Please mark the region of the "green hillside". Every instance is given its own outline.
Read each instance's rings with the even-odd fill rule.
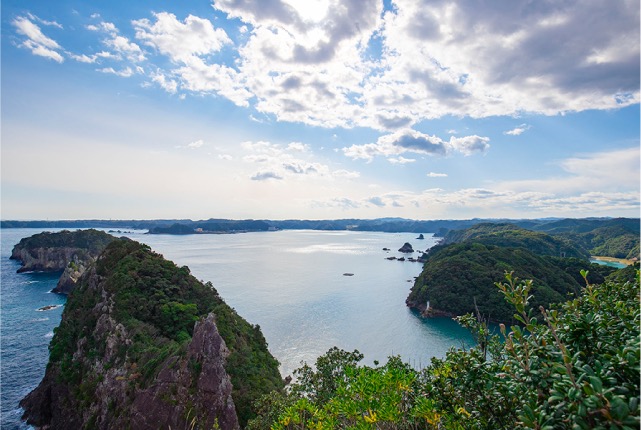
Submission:
[[[101,401],[92,397],[92,393],[82,388],[93,380],[100,381],[100,375],[94,373],[90,363],[99,358],[106,361],[108,367],[128,369],[135,365],[139,375],[131,384],[131,394],[150,386],[162,366],[167,366],[167,360],[186,355],[185,349],[192,337],[195,322],[211,313],[215,314],[216,326],[230,353],[226,360],[225,370],[231,378],[233,389],[232,394],[240,422],[244,423],[253,416],[252,404],[260,395],[282,386],[277,361],[272,357],[259,327],[251,325],[226,304],[210,283],[203,284],[191,275],[188,266],[180,267],[151,251],[149,247],[134,241],[122,239],[112,242],[97,261],[94,272],[87,274],[69,297],[60,326],[56,330],[50,345],[50,367],[58,368],[60,377],[75,394],[74,399],[90,403]],[[130,337],[122,340],[123,346],[112,355],[105,348],[105,344],[92,337],[102,317],[94,307],[108,296],[112,307],[109,316],[122,325]],[[82,345],[83,357],[78,357],[79,340],[90,340]],[[198,372],[199,363],[194,363],[194,372]]]
[[[513,271],[518,278],[535,280],[533,306],[537,307],[565,301],[569,293],[577,293],[581,286],[574,277],[567,273],[561,265],[562,259],[536,255],[524,248],[502,247],[472,242],[465,243],[446,245],[430,251],[421,274],[416,279],[407,300],[409,306],[424,311],[428,301],[432,310],[450,315],[461,315],[475,311],[475,303],[481,313],[496,321],[510,322],[512,313],[510,309],[494,286],[494,283],[502,279],[505,272]],[[592,265],[585,260],[581,268],[588,268]],[[594,266],[594,270],[612,270]]]
[[[544,233],[528,230],[509,223],[482,223],[463,230],[458,230],[450,231],[445,237],[443,243],[458,243],[466,241],[470,241],[479,242],[488,245],[507,247],[522,247],[538,255],[544,255],[560,257],[565,257],[588,258],[589,254],[585,250],[581,249],[565,238],[554,237]]]

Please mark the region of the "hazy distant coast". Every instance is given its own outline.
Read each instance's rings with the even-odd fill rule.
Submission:
[[[551,218],[529,219],[482,219],[478,218],[463,220],[416,220],[400,218],[354,219],[319,220],[239,220],[211,218],[207,220],[171,219],[143,220],[36,220],[0,220],[0,228],[111,228],[140,229],[159,234],[193,234],[209,232],[221,233],[228,232],[248,232],[278,230],[327,230],[331,231],[350,230],[355,231],[433,233],[437,236],[444,236],[448,231],[465,229],[479,223],[495,223],[508,222],[523,228],[541,231],[558,230],[560,224],[569,223],[591,224],[619,220],[638,224],[640,219],[614,218],[592,218],[574,219]]]

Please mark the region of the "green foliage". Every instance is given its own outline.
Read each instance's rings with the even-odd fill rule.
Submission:
[[[15,247],[22,248],[33,249],[42,248],[59,248],[63,247],[84,249],[92,255],[98,255],[112,241],[116,239],[115,237],[99,230],[91,229],[79,230],[74,231],[64,230],[55,233],[49,232],[44,232],[22,239]]]
[[[429,301],[431,308],[453,315],[462,315],[468,313],[475,313],[477,306],[480,313],[496,321],[512,321],[512,311],[493,284],[506,271],[514,271],[519,277],[533,279],[535,283],[535,306],[546,305],[563,301],[569,293],[577,293],[580,288],[579,282],[567,273],[559,264],[563,259],[539,256],[523,248],[513,248],[493,246],[472,242],[438,246],[429,251],[423,271],[417,278],[407,300],[409,305],[420,308]],[[582,268],[589,268],[591,263],[584,261]]]
[[[444,359],[434,359],[428,367],[419,371],[413,369],[396,357],[391,357],[385,365],[372,367],[358,365],[362,355],[333,349],[318,359],[315,370],[306,365],[299,372],[299,381],[288,390],[271,393],[259,402],[259,416],[248,425],[249,429],[327,429],[338,428],[361,429],[546,429],[604,428],[639,429],[639,360],[639,276],[637,271],[634,282],[620,283],[608,281],[601,285],[588,284],[578,297],[554,308],[535,311],[530,305],[535,285],[532,281],[521,282],[511,273],[506,274],[506,282],[495,284],[515,313],[513,318],[521,324],[510,327],[501,326],[502,338],[487,331],[487,323],[470,315],[458,320],[474,332],[483,343],[470,350],[450,350]],[[587,280],[587,270],[581,274]]]
[[[471,241],[488,245],[506,247],[519,247],[524,248],[535,254],[557,257],[571,257],[588,259],[589,255],[586,251],[581,249],[564,238],[557,238],[541,232],[537,232],[525,229],[509,223],[481,223],[464,230],[452,231],[445,236],[444,244]]]
[[[116,240],[109,245],[96,263],[95,270],[103,279],[105,287],[113,299],[111,316],[123,325],[134,342],[115,353],[109,366],[136,366],[140,375],[132,382],[143,388],[151,382],[168,358],[184,356],[196,321],[212,312],[216,315],[216,325],[230,352],[226,362],[226,370],[232,381],[233,389],[232,394],[241,425],[255,415],[251,406],[258,397],[283,386],[278,369],[278,362],[271,356],[259,327],[250,325],[223,301],[210,283],[203,284],[191,275],[187,267],[179,267],[150,250],[148,246],[129,240]],[[93,335],[96,325],[96,313],[91,311],[101,299],[97,288],[91,286],[85,277],[68,298],[63,319],[50,345],[50,365],[59,365],[64,380],[73,384],[91,379],[92,369],[80,366],[73,356],[81,339],[85,339],[82,347],[86,356],[104,356],[105,339],[95,339]],[[200,372],[199,366],[193,362],[190,368],[195,375]]]
[[[630,258],[639,257],[640,230],[639,219],[632,219],[618,218],[607,220],[564,220],[542,226],[538,228],[560,238],[564,238],[587,250],[592,255],[605,256],[617,258]]]

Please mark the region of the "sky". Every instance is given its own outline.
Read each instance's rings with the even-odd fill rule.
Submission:
[[[1,13],[1,218],[8,219],[320,219],[399,217],[424,220],[436,219],[640,216],[640,93],[639,1],[624,0],[499,0],[490,2],[479,0],[230,0],[158,1],[2,0]]]

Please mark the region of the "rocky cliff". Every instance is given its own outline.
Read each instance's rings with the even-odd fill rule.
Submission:
[[[101,231],[90,229],[86,230],[69,231],[65,230],[56,233],[46,232],[40,233],[24,239],[14,246],[10,259],[18,260],[22,264],[17,273],[30,271],[63,272],[54,292],[67,294],[73,289],[81,275],[96,259],[105,248],[115,237]]]
[[[251,405],[259,396],[282,386],[277,362],[268,352],[266,343],[258,327],[250,325],[221,299],[211,284],[203,284],[194,278],[187,267],[178,267],[153,252],[146,246],[124,238],[112,242],[89,269],[81,276],[65,307],[61,322],[50,344],[50,360],[44,377],[39,386],[22,400],[25,421],[41,428],[154,429],[211,428],[237,429],[253,416]]]

